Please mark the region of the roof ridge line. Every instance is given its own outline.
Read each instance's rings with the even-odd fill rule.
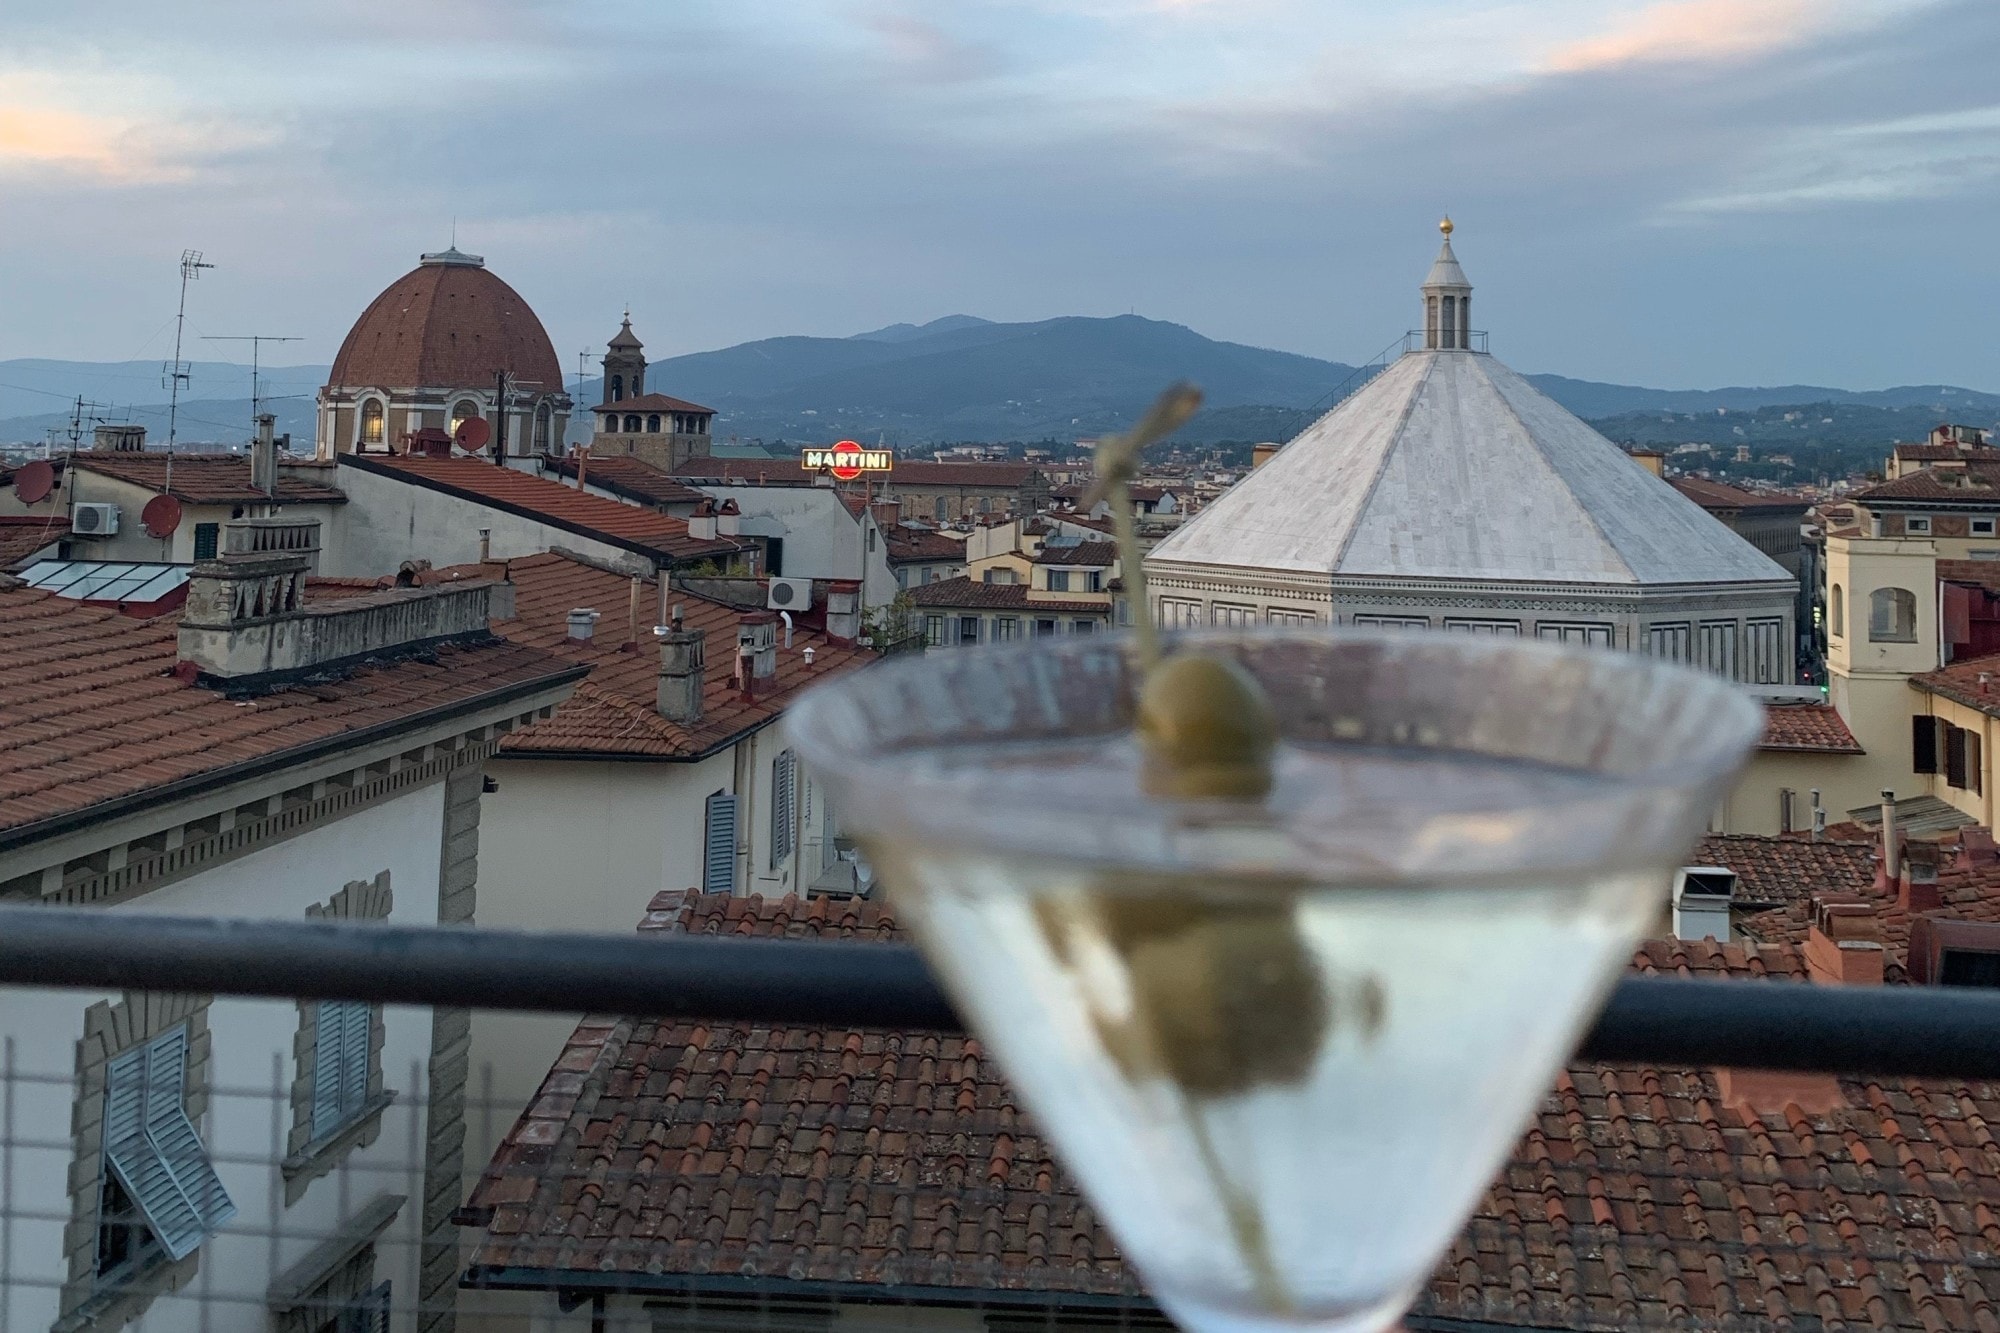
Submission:
[[[1389,455],[1395,451],[1412,414],[1438,364],[1437,354],[1431,353],[1419,382],[1407,396],[1402,409],[1387,437],[1387,444],[1378,457],[1378,463],[1354,511],[1354,516],[1333,555],[1330,570],[1331,576],[1337,576],[1368,511],[1369,504],[1386,473]],[[1352,395],[1327,413],[1329,417],[1383,379],[1390,368],[1386,367]]]

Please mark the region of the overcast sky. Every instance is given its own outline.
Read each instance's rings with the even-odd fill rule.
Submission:
[[[961,311],[1001,320],[1139,312],[1219,337],[1344,360],[1366,360],[1409,324],[1446,208],[1494,351],[1518,369],[1674,387],[1807,381],[1860,388],[1937,381],[1996,390],[1994,220],[2000,186],[2000,6],[1989,0],[1512,0],[625,0],[72,0],[0,8],[0,357],[161,358],[169,354],[179,252],[198,247],[217,265],[190,297],[191,332],[301,334],[282,360],[325,361],[367,300],[452,232],[537,307],[568,367],[615,331],[624,304],[656,357],[789,332],[834,335]]]

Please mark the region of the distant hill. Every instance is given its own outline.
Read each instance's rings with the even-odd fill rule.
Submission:
[[[649,368],[648,387],[717,408],[719,436],[820,441],[846,436],[906,445],[932,441],[1068,440],[1122,427],[1170,381],[1188,377],[1203,387],[1208,407],[1180,434],[1188,442],[1288,438],[1332,402],[1365,382],[1366,373],[1346,364],[1208,338],[1180,325],[1130,315],[1003,324],[957,313],[922,324],[900,323],[843,338],[779,337],[659,361]],[[1807,385],[1678,390],[1600,383],[1544,374],[1527,377],[1543,391],[1619,439],[1814,444],[1880,443],[1918,435],[1941,419],[1986,424],[2000,416],[2000,395],[1939,384],[1858,392]],[[41,441],[47,428],[67,422],[70,402],[80,393],[163,435],[166,411],[157,362],[0,361],[0,441]],[[237,442],[249,434],[249,370],[244,364],[197,362],[182,403],[183,437]],[[313,395],[327,373],[324,366],[288,366],[263,371],[279,431],[310,439]],[[589,405],[598,401],[602,386],[591,380],[582,387]],[[1717,411],[1758,415],[1715,424]]]

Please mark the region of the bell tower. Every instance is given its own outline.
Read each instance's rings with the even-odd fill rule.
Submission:
[[[1432,350],[1469,350],[1471,329],[1469,312],[1472,287],[1455,257],[1450,238],[1455,226],[1447,215],[1438,225],[1444,239],[1440,250],[1422,286],[1425,348]]]
[[[646,365],[642,343],[631,330],[629,308],[618,333],[609,341],[607,353],[602,362],[604,374],[604,401],[609,404],[643,396]]]

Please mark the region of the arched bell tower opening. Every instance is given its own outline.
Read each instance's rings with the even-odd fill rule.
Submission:
[[[1447,216],[1438,224],[1444,239],[1439,253],[1422,286],[1425,347],[1429,350],[1471,350],[1470,303],[1472,288],[1454,254],[1450,239],[1455,226]]]

